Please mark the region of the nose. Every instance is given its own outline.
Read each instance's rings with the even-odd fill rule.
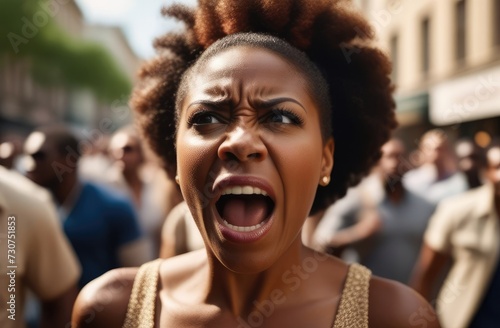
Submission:
[[[236,160],[240,162],[243,162],[251,160],[262,161],[267,157],[267,149],[260,137],[258,131],[253,128],[246,129],[240,126],[238,126],[226,133],[226,137],[219,147],[218,152],[219,158],[225,161],[232,160]]]

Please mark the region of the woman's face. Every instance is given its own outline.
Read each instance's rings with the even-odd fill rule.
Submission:
[[[189,83],[188,92],[182,102],[176,145],[178,174],[183,195],[189,206],[208,247],[225,266],[236,272],[259,272],[267,268],[281,256],[300,235],[300,229],[309,212],[318,185],[322,177],[330,175],[333,163],[333,141],[322,142],[319,111],[310,95],[305,79],[299,71],[279,56],[265,49],[237,46],[226,50],[209,59],[205,65],[195,72]]]

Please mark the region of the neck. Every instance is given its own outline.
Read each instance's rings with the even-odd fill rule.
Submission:
[[[67,173],[62,179],[61,181],[56,182],[53,186],[49,188],[58,204],[60,205],[64,204],[68,197],[72,192],[78,185],[78,179],[77,174],[71,173]]]
[[[124,170],[123,172],[123,176],[126,181],[129,185],[135,185],[139,183],[142,183],[139,175],[138,170]]]
[[[385,183],[384,188],[387,196],[390,201],[394,203],[398,203],[401,202],[405,194],[405,190],[403,185],[401,179],[393,183]]]
[[[448,178],[451,174],[455,173],[455,168],[450,162],[442,161],[443,162],[439,162],[435,163],[436,172],[438,181],[441,180]]]
[[[246,318],[255,308],[259,304],[271,304],[268,302],[273,302],[274,306],[290,299],[297,299],[305,288],[299,288],[306,282],[310,275],[304,269],[302,264],[304,260],[309,257],[313,257],[313,252],[303,246],[299,236],[296,240],[282,256],[265,271],[253,274],[240,274],[229,270],[220,263],[215,256],[209,256],[208,260],[211,272],[208,287],[207,301],[215,304],[219,304],[224,308],[229,308],[235,317]]]
[[[125,170],[127,171],[123,171],[123,176],[132,193],[133,200],[136,205],[140,206],[142,200],[141,197],[143,183],[139,175],[138,170]]]
[[[308,217],[304,223],[303,226],[301,234],[303,242],[307,246],[314,248],[314,243],[313,236],[314,238],[314,233],[326,210],[322,210],[313,215],[308,216]]]

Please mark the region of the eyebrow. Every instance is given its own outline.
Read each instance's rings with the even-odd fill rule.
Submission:
[[[204,99],[195,101],[191,103],[187,106],[187,108],[191,107],[191,106],[200,104],[209,106],[214,108],[214,109],[222,107],[228,106],[232,103],[231,99],[227,98],[223,98],[216,100],[212,100]]]
[[[266,108],[264,109],[270,108],[284,102],[292,102],[300,106],[307,114],[307,109],[298,101],[292,98],[286,97],[278,97],[280,98],[275,98],[267,100],[257,100],[253,101],[257,107]],[[201,104],[216,108],[230,105],[232,103],[231,99],[227,98],[223,98],[219,100],[210,100],[206,99],[195,101],[189,104],[188,108],[194,105]]]
[[[255,101],[258,106],[261,107],[265,108],[269,108],[284,102],[292,102],[298,105],[299,106],[307,113],[307,111],[305,107],[298,101],[292,98],[286,97],[281,97],[279,98],[275,98],[267,100],[259,100]]]

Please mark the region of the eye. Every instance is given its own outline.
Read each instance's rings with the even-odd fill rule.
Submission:
[[[282,109],[275,109],[270,112],[266,119],[269,123],[288,124],[300,125],[302,124],[302,120],[294,113],[288,110]]]
[[[203,125],[214,124],[218,124],[222,123],[220,119],[213,112],[204,110],[196,113],[191,116],[188,121],[189,126],[194,126],[192,125],[198,126]]]

